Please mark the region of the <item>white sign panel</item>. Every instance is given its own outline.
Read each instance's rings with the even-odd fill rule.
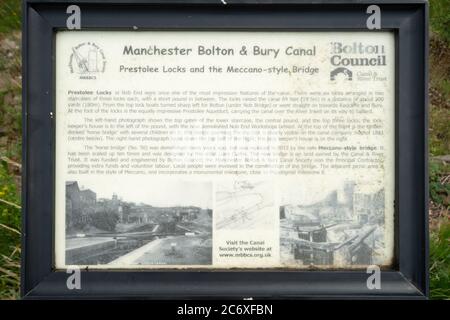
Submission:
[[[386,32],[255,32],[159,31],[125,32],[68,31],[56,33],[56,268],[75,265],[99,268],[359,268],[369,265],[389,266],[393,258],[394,226],[394,183],[395,55],[394,34]]]

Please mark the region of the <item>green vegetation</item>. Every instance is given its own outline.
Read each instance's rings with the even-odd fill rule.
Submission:
[[[21,223],[20,212],[20,171],[21,151],[21,66],[20,43],[20,0],[1,0],[0,5],[0,137],[0,299],[18,299],[18,294],[20,267],[20,227]]]
[[[431,162],[429,171],[430,193],[430,198],[433,203],[437,204],[443,208],[449,209],[450,205],[450,184],[448,180],[450,176],[450,166],[437,162]]]
[[[450,0],[429,0],[430,6],[430,19],[432,30],[438,33],[445,41],[450,42]]]
[[[1,19],[0,22],[0,33],[5,33],[20,29],[21,25],[21,0],[2,0],[0,4],[0,15]]]
[[[444,155],[449,153],[450,147],[450,127],[449,123],[450,115],[450,109],[440,108],[435,106],[431,106],[430,111],[430,121],[431,129],[429,133],[429,139],[430,145],[429,147],[431,155],[436,156]]]
[[[450,295],[450,249],[449,251],[450,244],[450,224],[448,219],[441,223],[430,235],[430,280],[431,298],[438,299],[449,299]]]
[[[0,298],[16,298],[18,294],[19,276],[20,246],[20,215],[20,208],[15,204],[20,202],[18,193],[16,187],[17,183],[13,175],[11,175],[5,163],[0,165]]]
[[[18,299],[20,248],[20,188],[21,134],[21,95],[20,21],[21,2],[17,0],[0,0],[0,7],[0,201],[0,299]],[[450,195],[450,167],[448,157],[450,151],[450,0],[430,0],[430,13],[432,33],[431,41],[430,68],[430,143],[430,221],[430,281],[431,297],[438,299],[450,299],[450,242],[450,226],[449,217]]]
[[[429,135],[430,165],[430,293],[432,299],[450,299],[450,223],[449,219],[450,199],[450,69],[450,0],[430,0],[431,37],[430,48],[430,113],[429,117],[430,125]]]

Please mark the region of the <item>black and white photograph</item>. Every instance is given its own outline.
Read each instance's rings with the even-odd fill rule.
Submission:
[[[350,266],[381,265],[385,264],[385,247],[384,236],[385,214],[385,192],[383,188],[358,184],[351,180],[340,182],[331,188],[318,184],[298,186],[299,194],[297,202],[289,203],[280,206],[280,233],[281,237],[280,248],[282,262],[289,265],[346,267]],[[310,194],[309,198],[300,195]]]
[[[212,213],[211,204],[212,190],[211,183],[205,182],[166,181],[160,180],[144,185],[133,191],[128,184],[111,184],[91,181],[87,183],[73,180],[66,182],[66,234],[65,261],[66,265],[106,265],[113,267],[164,265],[208,265],[212,263]]]

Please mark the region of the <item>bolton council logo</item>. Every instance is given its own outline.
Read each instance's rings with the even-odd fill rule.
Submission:
[[[70,57],[69,64],[70,72],[80,75],[80,79],[96,79],[97,74],[105,72],[106,62],[105,56],[103,50],[96,44],[92,42],[86,42],[78,45],[72,48],[72,53]]]

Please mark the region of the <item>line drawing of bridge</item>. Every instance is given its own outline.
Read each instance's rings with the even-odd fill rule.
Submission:
[[[270,212],[270,208],[274,205],[273,195],[268,187],[269,185],[267,181],[253,183],[248,181],[234,181],[231,186],[218,185],[216,192],[217,214],[217,218],[216,229],[246,229],[260,227],[266,222]]]

